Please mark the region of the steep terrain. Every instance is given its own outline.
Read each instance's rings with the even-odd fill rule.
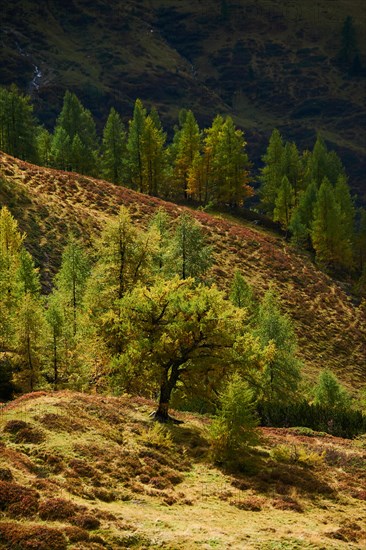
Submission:
[[[139,97],[148,105],[156,105],[166,126],[173,126],[180,107],[192,108],[202,124],[208,124],[216,113],[230,113],[247,134],[251,159],[257,162],[264,151],[269,133],[277,126],[286,138],[295,140],[301,148],[312,147],[317,130],[340,155],[351,178],[351,185],[366,202],[365,171],[365,69],[357,76],[350,77],[346,69],[336,60],[340,49],[342,24],[347,16],[353,16],[362,62],[366,66],[366,20],[363,0],[311,0],[304,3],[276,0],[236,1],[226,0],[227,10],[221,12],[221,1],[159,0],[101,0],[91,3],[85,0],[71,0],[67,6],[59,0],[38,3],[33,0],[4,0],[1,11],[0,83],[16,82],[33,96],[38,114],[47,125],[53,126],[66,89],[72,90],[95,115],[101,127],[112,104],[128,119],[135,99]]]
[[[212,270],[212,276],[220,287],[228,288],[235,269],[240,269],[259,297],[271,284],[280,296],[284,307],[293,319],[299,342],[299,353],[305,362],[305,376],[313,379],[323,367],[331,368],[352,391],[357,392],[366,383],[366,314],[365,303],[355,304],[342,286],[317,269],[308,257],[296,253],[283,239],[253,224],[197,211],[192,214],[202,225],[214,252],[215,265]],[[89,245],[109,217],[116,214],[121,203],[129,207],[136,223],[145,227],[158,207],[164,206],[174,220],[185,208],[102,181],[75,174],[37,167],[0,153],[0,203],[8,205],[23,231],[28,235],[26,243],[41,268],[43,282],[47,288],[59,264],[62,249],[69,229],[78,233]]]
[[[262,429],[260,446],[246,460],[247,472],[234,475],[210,464],[207,435],[209,420],[198,415],[176,413],[184,424],[161,429],[147,417],[154,404],[146,400],[126,397],[118,398],[63,392],[52,393],[41,392],[25,395],[0,410],[0,547],[9,550],[94,550],[130,548],[160,548],[166,550],[218,549],[249,550],[297,549],[357,550],[365,547],[366,535],[364,520],[366,512],[365,471],[366,447],[364,438],[350,441],[303,429]]]

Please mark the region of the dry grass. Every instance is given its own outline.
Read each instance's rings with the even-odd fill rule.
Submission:
[[[9,404],[0,415],[0,471],[3,479],[0,483],[0,542],[5,548],[61,550],[65,548],[106,548],[117,549],[122,547],[175,549],[210,548],[256,549],[293,548],[362,549],[366,542],[363,520],[366,512],[366,501],[361,488],[366,479],[366,453],[362,439],[349,441],[323,434],[299,435],[300,430],[263,428],[260,447],[248,458],[248,472],[235,475],[213,467],[209,462],[209,450],[206,438],[208,418],[189,413],[175,413],[185,424],[169,428],[170,437],[155,434],[151,442],[148,435],[156,431],[148,416],[154,404],[142,398],[116,398],[63,392],[29,394]],[[325,456],[324,461],[316,465],[274,460],[271,451],[280,446]],[[24,429],[23,422],[32,430],[43,430],[45,439],[40,443],[21,443],[14,440],[14,429]],[[75,430],[63,419],[76,417],[81,429]],[[122,436],[122,443],[116,442],[115,433],[117,427]],[[194,452],[197,444],[202,448],[198,458]]]

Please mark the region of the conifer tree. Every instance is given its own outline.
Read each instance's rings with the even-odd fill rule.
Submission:
[[[292,236],[292,243],[301,248],[303,247],[308,248],[311,244],[310,235],[314,213],[314,208],[317,198],[317,185],[315,181],[312,181],[307,187],[305,191],[301,194],[297,208],[294,209],[291,219],[289,229]]]
[[[48,337],[46,341],[46,346],[48,350],[49,365],[51,366],[51,375],[48,374],[46,369],[46,376],[52,383],[55,390],[59,389],[60,380],[63,374],[62,370],[66,362],[66,350],[64,328],[65,319],[60,294],[56,291],[48,297],[48,306],[45,315],[47,326]]]
[[[55,279],[56,287],[60,294],[60,298],[64,308],[64,314],[66,322],[72,327],[71,334],[75,338],[78,328],[78,315],[81,308],[87,280],[90,268],[88,259],[85,252],[74,236],[70,234],[62,255],[62,259],[60,269]]]
[[[30,102],[30,97],[21,93],[15,85],[12,85],[9,90],[0,87],[0,149],[5,152],[18,158],[32,162],[38,162],[38,153],[36,143],[36,138],[38,130],[35,118],[33,114],[33,107]]]
[[[137,99],[134,107],[133,118],[129,122],[129,127],[127,143],[127,148],[128,158],[127,162],[128,172],[128,177],[131,187],[136,190],[142,192],[143,190],[143,176],[142,153],[142,139],[146,116],[146,111],[140,99]]]
[[[98,144],[95,123],[89,110],[83,107],[83,106],[75,94],[66,91],[64,98],[62,109],[56,123],[52,147],[52,156],[55,167],[75,170],[75,166],[82,173],[93,175],[97,175],[97,164]]]
[[[254,300],[253,290],[238,269],[234,273],[234,274],[230,289],[230,298],[233,304],[237,307],[242,308],[246,308],[251,310],[253,306]]]
[[[156,231],[159,237],[156,248],[156,251],[153,256],[153,260],[155,268],[158,274],[167,274],[168,265],[169,249],[171,237],[170,224],[170,219],[168,213],[163,208],[159,208],[158,210],[151,220],[149,227]]]
[[[124,174],[124,164],[126,160],[126,134],[123,123],[120,116],[114,108],[111,108],[103,133],[102,150],[102,174],[105,179],[114,183],[119,184],[123,182]]]
[[[39,128],[37,135],[37,144],[38,156],[40,164],[47,167],[51,165],[52,136],[50,132],[49,132],[44,128]]]
[[[344,237],[350,245],[353,253],[355,242],[355,214],[356,214],[353,200],[351,196],[350,189],[347,183],[345,176],[339,176],[335,186],[335,197],[341,210],[341,218],[340,222],[343,227]]]
[[[277,300],[272,291],[267,291],[259,308],[257,323],[257,327],[254,331],[264,349],[272,346],[272,353],[269,353],[262,375],[262,400],[281,403],[287,403],[290,398],[296,394],[301,377],[300,370],[300,363],[296,356],[296,339],[292,323],[288,317],[281,313]]]
[[[344,176],[345,172],[342,163],[337,154],[333,151],[328,151],[323,139],[318,135],[311,154],[307,156],[304,177],[306,185],[315,180],[319,188],[325,177],[334,185],[335,185],[340,176]]]
[[[178,197],[187,196],[189,175],[194,159],[199,153],[201,144],[200,131],[199,127],[192,111],[186,111],[182,117],[181,115],[182,125],[176,132],[174,143],[174,157],[173,180],[174,194]]]
[[[140,142],[141,148],[141,153],[140,155],[142,175],[140,191],[154,196],[158,196],[164,194],[166,188],[167,164],[167,160],[166,151],[164,147],[166,139],[166,135],[162,129],[156,113],[153,118],[149,114],[145,120]]]
[[[182,279],[186,279],[191,277],[200,280],[212,264],[211,247],[207,245],[201,228],[197,221],[192,218],[190,214],[184,213],[178,218],[178,222],[171,242],[170,255],[170,259],[172,272],[176,274]]]
[[[350,405],[350,397],[344,387],[339,382],[336,376],[330,370],[325,370],[320,373],[317,384],[314,389],[314,401],[315,403],[330,409],[347,409]]]
[[[260,181],[261,181],[260,194],[262,207],[265,212],[272,215],[274,210],[276,197],[284,175],[284,164],[283,160],[284,152],[284,144],[280,132],[275,128],[270,138],[266,153],[263,157],[264,166],[261,170]]]
[[[287,232],[290,222],[294,204],[295,196],[294,190],[289,181],[288,177],[284,176],[275,201],[275,207],[273,213],[273,220],[280,222],[281,226]]]
[[[352,244],[349,240],[346,227],[340,223],[342,219],[342,211],[340,206],[336,199],[335,191],[329,180],[325,178],[319,189],[318,198],[314,210],[314,218],[311,232],[312,244],[315,251],[317,260],[322,264],[334,267],[339,267],[348,269],[352,267],[353,261]]]
[[[214,188],[214,194],[213,198],[215,202],[227,204],[234,207],[242,205],[245,199],[253,194],[253,189],[248,185],[249,177],[249,168],[250,164],[245,148],[246,144],[243,132],[235,128],[232,118],[228,116],[222,124],[218,137],[217,142],[212,161],[219,179]]]

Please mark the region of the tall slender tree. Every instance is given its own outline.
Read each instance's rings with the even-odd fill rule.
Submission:
[[[123,183],[127,148],[126,138],[126,134],[124,126],[120,116],[114,108],[111,108],[103,133],[102,150],[102,174],[105,179],[114,183],[119,184]]]

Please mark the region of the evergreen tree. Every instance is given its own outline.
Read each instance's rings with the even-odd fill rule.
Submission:
[[[255,412],[255,407],[253,393],[246,382],[236,373],[229,381],[220,396],[219,410],[210,427],[211,444],[213,457],[216,462],[223,463],[228,463],[238,469],[243,461],[245,455],[250,447],[258,443],[259,439],[258,435],[255,429],[258,424]]]
[[[356,248],[357,264],[360,272],[364,269],[366,265],[366,210],[362,207],[359,212],[359,217],[357,230],[356,241]]]
[[[231,301],[236,307],[243,308],[252,309],[254,302],[254,297],[252,289],[238,269],[234,273],[234,274],[230,289],[230,297]]]
[[[178,218],[178,222],[171,243],[170,253],[171,269],[176,274],[182,279],[186,279],[190,277],[200,280],[212,264],[211,247],[207,245],[201,228],[197,221],[193,219],[190,214],[184,213]]]
[[[201,143],[200,130],[196,120],[192,111],[187,111],[181,116],[182,124],[181,128],[176,130],[174,142],[174,158],[173,177],[174,195],[179,198],[187,195],[189,175],[195,157],[199,154]]]
[[[310,234],[313,220],[315,204],[317,200],[317,195],[318,191],[316,182],[312,181],[301,195],[300,197],[298,206],[293,211],[289,227],[292,237],[292,243],[301,248],[303,247],[307,247],[311,244],[310,239]]]
[[[289,182],[293,189],[294,195],[294,200],[295,206],[298,201],[298,197],[303,187],[303,169],[301,161],[297,147],[295,143],[286,142],[284,149],[283,159],[284,167],[284,172],[289,181]]]
[[[155,268],[158,274],[166,274],[168,266],[169,250],[171,237],[170,224],[170,219],[168,214],[165,209],[159,208],[155,215],[153,217],[150,223],[150,228],[156,231],[159,237],[156,248],[156,251],[153,256],[153,260]]]
[[[59,389],[60,380],[62,377],[64,366],[66,362],[66,349],[64,333],[64,324],[65,322],[62,304],[59,293],[55,292],[48,297],[48,305],[45,316],[46,322],[47,322],[48,336],[46,345],[48,349],[48,353],[49,363],[51,367],[51,376],[46,372],[46,376],[52,383],[55,390]]]
[[[61,266],[55,280],[57,290],[59,291],[64,309],[64,315],[66,320],[72,328],[72,336],[75,337],[78,327],[78,313],[82,306],[82,302],[87,280],[89,275],[89,262],[86,253],[73,235],[68,236],[68,241],[63,252],[62,257]]]
[[[50,155],[51,161],[52,166],[59,169],[64,170],[71,170],[72,165],[71,154],[72,156],[71,149],[72,145],[70,139],[70,137],[67,133],[65,129],[59,126],[55,128],[54,136],[53,136]]]
[[[36,121],[33,114],[33,108],[30,102],[30,97],[22,94],[15,85],[12,85],[9,90],[0,87],[0,149],[5,152],[18,158],[32,162],[38,162],[38,154],[36,144],[37,128]]]
[[[315,180],[319,188],[325,177],[334,185],[335,185],[339,177],[345,175],[345,171],[340,159],[334,151],[329,152],[324,142],[320,136],[318,136],[311,154],[307,156],[304,177],[306,185]]]
[[[289,226],[294,203],[295,194],[287,176],[284,176],[275,201],[275,207],[273,213],[273,220],[280,222],[283,229],[287,230]]]
[[[337,378],[330,370],[325,370],[320,373],[316,387],[314,389],[314,402],[317,404],[330,409],[346,409],[350,407],[350,397],[344,387],[342,387]]]
[[[355,241],[355,216],[356,214],[353,200],[351,196],[350,189],[344,176],[340,176],[335,186],[335,197],[339,205],[341,213],[341,218],[340,222],[343,226],[344,236],[351,247],[353,252]]]
[[[223,122],[218,136],[217,145],[214,151],[212,162],[219,180],[214,187],[213,201],[221,203],[228,204],[233,207],[242,205],[246,198],[253,195],[253,189],[248,185],[249,177],[249,168],[250,164],[245,148],[246,144],[243,132],[235,128],[233,121],[231,117],[227,117]]]
[[[336,199],[334,188],[329,181],[325,178],[319,189],[318,196],[314,211],[314,218],[311,232],[312,244],[315,251],[317,260],[322,264],[349,269],[353,263],[353,257],[352,244],[349,240],[349,236],[347,232],[347,227],[341,223],[342,217],[342,211],[340,206]]]
[[[15,326],[15,336],[16,348],[15,371],[14,378],[16,385],[24,391],[34,391],[39,381],[41,372],[44,353],[44,315],[42,306],[38,296],[33,296],[28,292],[23,294],[18,305]]]
[[[124,165],[126,154],[126,134],[124,126],[119,114],[118,114],[114,108],[111,108],[103,133],[102,150],[102,174],[105,179],[114,183],[119,184],[123,183],[124,173]]]
[[[264,349],[272,346],[272,352],[268,354],[262,376],[262,400],[274,403],[287,403],[290,399],[296,395],[301,376],[300,371],[300,363],[296,356],[296,339],[292,323],[288,317],[281,313],[277,300],[272,291],[268,291],[265,295],[263,300],[259,308],[258,318],[255,333]]]
[[[284,145],[281,135],[276,128],[272,133],[266,153],[263,157],[264,166],[261,170],[260,181],[261,181],[260,194],[262,207],[265,212],[272,215],[274,210],[276,197],[284,175],[284,164],[283,160],[284,154]]]
[[[93,175],[97,175],[97,164],[98,144],[95,123],[89,110],[83,107],[76,95],[67,91],[65,94],[62,109],[56,123],[52,147],[52,152],[51,156],[56,167],[66,169],[78,170],[82,173]]]
[[[128,162],[128,176],[131,187],[141,192],[143,191],[143,176],[142,153],[142,139],[146,116],[146,111],[140,99],[137,99],[134,107],[133,118],[129,122],[129,127],[127,144]]]
[[[51,155],[52,145],[52,137],[51,133],[44,128],[39,128],[37,135],[37,144],[38,156],[40,164],[47,167],[51,165],[51,161],[52,157]]]
[[[141,186],[140,191],[154,196],[164,194],[167,172],[167,159],[166,152],[164,147],[166,138],[166,135],[162,129],[156,113],[153,119],[150,114],[146,117],[140,141],[141,151],[140,155],[141,167]]]

